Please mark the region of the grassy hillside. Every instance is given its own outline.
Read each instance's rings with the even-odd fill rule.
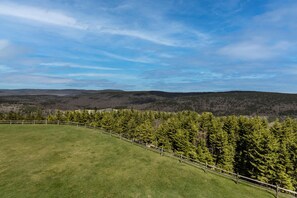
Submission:
[[[86,129],[67,126],[23,125],[0,125],[0,197],[226,197],[231,198],[244,197],[275,197],[269,192],[248,186],[244,184],[237,184],[233,181],[210,173],[205,173],[199,169],[182,164],[175,160],[145,150],[129,143],[100,133],[96,130]]]

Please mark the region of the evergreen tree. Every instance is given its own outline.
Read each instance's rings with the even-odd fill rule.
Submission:
[[[50,121],[69,121],[90,124],[115,132],[123,136],[152,146],[161,147],[170,152],[174,152],[209,164],[213,164],[224,169],[231,171],[266,182],[279,185],[285,188],[296,190],[297,186],[297,120],[288,118],[281,122],[277,120],[269,124],[266,119],[259,117],[230,116],[224,117],[216,117],[211,113],[203,113],[200,115],[195,112],[187,111],[174,113],[166,112],[128,110],[115,110],[107,112],[101,111],[91,112],[84,110],[82,111],[63,111],[49,112],[47,119]],[[0,114],[0,119],[12,120],[33,119],[44,119],[42,111],[37,109],[36,111],[9,112]]]
[[[233,169],[234,151],[232,148],[232,144],[231,146],[228,142],[228,136],[227,132],[222,129],[223,125],[224,124],[219,121],[219,119],[212,119],[211,124],[209,127],[208,143],[210,151],[211,152],[216,166],[220,167],[227,170],[232,171]]]
[[[145,121],[145,122],[136,127],[136,130],[137,134],[136,139],[140,141],[145,143],[150,144],[155,140],[154,129],[152,126],[151,122],[148,120]]]

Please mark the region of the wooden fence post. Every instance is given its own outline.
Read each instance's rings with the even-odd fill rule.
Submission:
[[[239,174],[237,172],[236,177],[236,182],[238,185],[239,179]]]
[[[278,198],[278,196],[279,188],[277,184],[276,185],[276,198]]]

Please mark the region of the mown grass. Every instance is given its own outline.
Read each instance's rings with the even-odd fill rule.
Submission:
[[[275,197],[272,193],[243,184],[237,184],[233,181],[210,173],[206,173],[199,169],[180,163],[176,160],[165,157],[159,155],[118,139],[102,134],[95,130],[65,126],[27,125],[0,125],[0,197],[108,197],[207,197],[211,198],[218,197],[234,198],[263,197]]]

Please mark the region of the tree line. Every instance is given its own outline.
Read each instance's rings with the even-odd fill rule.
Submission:
[[[119,134],[124,137],[150,145],[160,147],[170,152],[174,152],[230,171],[265,182],[276,184],[282,187],[293,190],[297,190],[297,120],[289,118],[281,121],[277,120],[270,122],[263,117],[229,116],[217,117],[210,113],[204,113],[200,114],[190,111],[185,111],[174,113],[151,111],[123,110],[115,110],[107,112],[96,111],[92,112],[84,111],[57,111],[51,115],[45,116],[39,113],[28,115],[14,113],[0,114],[0,119],[4,119],[9,120],[18,119],[18,120],[31,118],[38,119],[47,119],[51,121],[68,121],[84,123],[110,130]]]

